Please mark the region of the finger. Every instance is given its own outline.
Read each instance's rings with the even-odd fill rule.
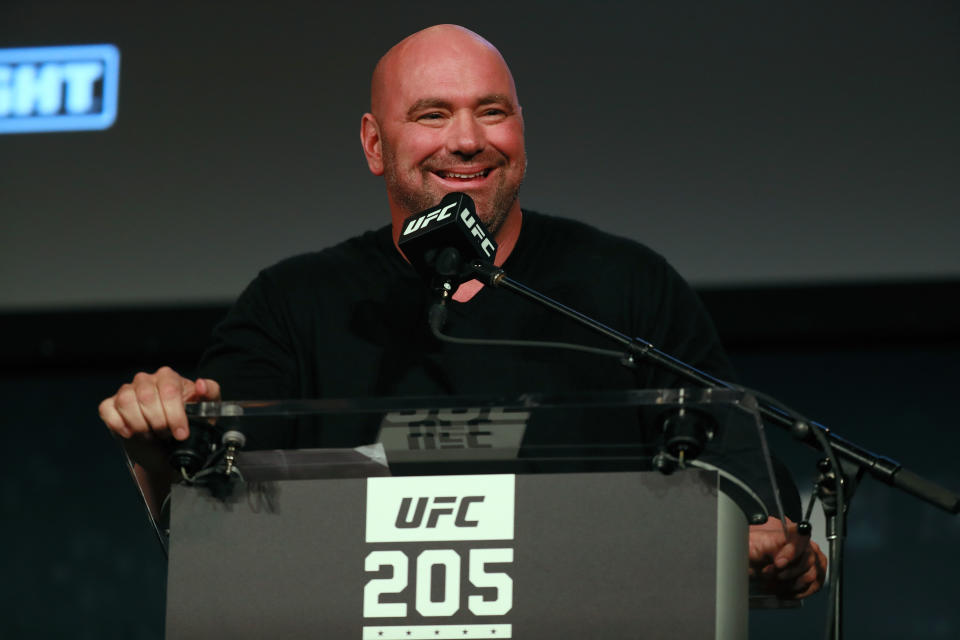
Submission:
[[[774,563],[778,568],[784,568],[799,559],[802,559],[806,554],[810,541],[809,537],[794,533],[786,543],[781,548],[777,554]]]
[[[167,366],[158,370],[156,375],[157,379],[156,387],[164,415],[164,421],[175,439],[183,440],[189,436],[189,426],[184,407],[184,386],[192,387],[193,383],[185,379]]]
[[[818,576],[818,571],[815,563],[811,562],[810,566],[793,580],[793,588],[794,592],[803,592],[811,585],[817,582]]]
[[[149,425],[141,410],[140,405],[137,399],[137,395],[132,384],[128,383],[121,386],[114,398],[114,406],[128,430],[133,434],[142,434],[150,430]]]
[[[816,563],[814,554],[808,553],[798,559],[784,568],[777,571],[776,576],[777,580],[783,582],[790,582],[812,571],[816,573]]]
[[[795,560],[797,556],[795,543],[791,542],[787,542],[776,552],[773,563],[778,569],[782,569],[788,566],[791,562]]]
[[[826,556],[815,542],[812,546],[815,553],[816,565],[818,572],[818,578],[821,585],[825,580],[828,563]]]
[[[807,597],[819,591],[822,586],[822,583],[814,583],[802,592],[795,595],[794,598],[797,599],[802,599]]]
[[[809,556],[810,560],[810,565],[807,571],[800,576],[798,576],[793,585],[796,598],[804,598],[820,590],[825,582],[827,561],[826,557],[815,543],[812,543]]]
[[[805,573],[796,579],[793,585],[793,594],[797,599],[804,598],[818,591],[822,586],[823,580],[815,567],[811,567],[810,571]]]
[[[220,387],[218,383],[211,379],[199,378],[196,382],[196,393],[199,398],[203,398],[209,400],[219,400],[221,396]]]
[[[750,536],[749,551],[749,560],[752,565],[765,566],[774,562],[774,558],[780,549],[784,541],[782,535],[758,534]]]
[[[112,432],[126,439],[132,435],[132,431],[128,428],[120,414],[115,407],[115,395],[103,400],[99,406],[98,410],[100,418]]]
[[[157,384],[157,375],[140,372],[134,376],[133,386],[140,411],[153,433],[163,433],[168,429],[167,421]]]

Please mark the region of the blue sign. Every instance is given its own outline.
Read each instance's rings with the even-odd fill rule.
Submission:
[[[109,44],[0,49],[0,133],[17,133],[106,129],[115,122],[117,111],[120,54],[115,46]]]

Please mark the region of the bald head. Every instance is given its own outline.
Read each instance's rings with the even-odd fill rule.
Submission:
[[[410,72],[430,63],[442,56],[465,56],[494,58],[509,78],[512,100],[516,102],[516,90],[510,70],[499,51],[488,41],[476,33],[459,25],[443,24],[428,27],[405,38],[395,45],[380,59],[373,72],[371,83],[371,113],[380,120],[384,112],[384,103],[395,92],[401,89],[398,85],[403,77],[402,71]]]
[[[486,40],[465,28],[453,25],[438,25],[418,32],[404,39],[384,55],[375,69],[371,85],[371,111],[361,118],[361,142],[371,173],[384,178],[396,234],[407,217],[436,204],[449,192],[466,192],[476,204],[478,214],[494,235],[508,219],[519,221],[521,213],[517,196],[526,168],[522,115],[511,73],[499,52]]]

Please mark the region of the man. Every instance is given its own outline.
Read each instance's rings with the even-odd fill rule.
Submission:
[[[260,273],[215,332],[214,341],[201,363],[201,378],[189,381],[168,368],[140,374],[100,404],[100,416],[137,463],[136,473],[153,488],[155,505],[169,488],[170,476],[163,441],[189,435],[183,402],[222,397],[242,398],[393,395],[676,386],[679,381],[668,373],[649,368],[634,373],[588,355],[535,352],[497,354],[478,361],[476,351],[437,343],[424,329],[425,291],[397,246],[403,221],[455,191],[466,192],[500,247],[495,261],[521,280],[616,327],[623,327],[698,367],[727,378],[730,366],[696,297],[660,257],[638,244],[603,234],[587,226],[521,210],[517,195],[526,169],[522,114],[511,72],[497,50],[478,35],[455,25],[437,25],[414,34],[393,47],[378,63],[371,83],[371,111],[361,119],[361,144],[371,173],[385,178],[392,225],[321,252],[293,258]],[[487,291],[479,281],[466,282],[455,291],[448,331],[472,337],[534,337],[609,346],[585,331]],[[826,561],[819,548],[789,523],[786,537],[779,521],[750,527],[750,571],[782,594],[803,598],[821,588]],[[256,443],[265,446],[311,446],[303,438]],[[576,269],[562,263],[568,254],[576,253]]]

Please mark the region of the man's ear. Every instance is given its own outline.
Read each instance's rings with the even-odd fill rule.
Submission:
[[[374,175],[379,176],[383,175],[384,171],[381,136],[379,124],[371,113],[367,113],[362,116],[360,134],[362,147],[368,164],[369,169]]]

